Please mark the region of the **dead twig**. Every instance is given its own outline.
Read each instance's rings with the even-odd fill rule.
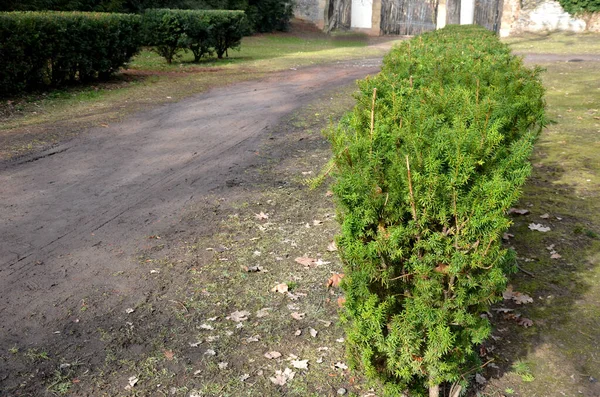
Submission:
[[[522,268],[517,264],[516,267],[517,265],[518,270],[529,276],[533,278],[535,278],[535,275],[533,273],[526,270]]]

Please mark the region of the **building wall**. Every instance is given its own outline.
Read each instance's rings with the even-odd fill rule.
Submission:
[[[586,22],[582,19],[573,17],[565,11],[556,0],[504,0],[504,5],[502,21],[500,32],[501,37],[527,32],[534,32],[553,31],[558,30],[562,31],[579,32],[586,30]],[[590,22],[587,30],[594,31],[600,31],[600,15],[596,15]]]
[[[303,20],[312,22],[316,24],[324,19],[323,12],[323,8],[319,6],[320,0],[296,0],[295,4],[294,15],[295,17]]]

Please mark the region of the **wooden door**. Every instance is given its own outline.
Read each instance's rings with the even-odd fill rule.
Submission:
[[[432,31],[436,29],[437,4],[437,0],[382,0],[381,17],[381,34],[406,35],[416,35],[428,31]]]

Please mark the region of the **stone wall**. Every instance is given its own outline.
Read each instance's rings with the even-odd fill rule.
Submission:
[[[295,3],[294,15],[295,17],[303,20],[312,22],[316,24],[322,23],[324,17],[323,14],[323,10],[322,6],[320,7],[320,0],[296,0]]]
[[[586,30],[586,22],[582,19],[573,17],[565,11],[556,0],[504,0],[502,22],[500,33],[501,37],[526,32],[532,32],[553,31],[558,30],[562,31],[579,32]],[[596,15],[590,21],[588,28],[591,31],[600,31],[600,15]]]

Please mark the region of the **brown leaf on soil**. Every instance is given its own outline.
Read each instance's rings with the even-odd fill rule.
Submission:
[[[513,289],[512,285],[509,285],[503,293],[503,298],[506,300],[510,300],[512,299],[515,303],[520,305],[521,304],[531,303],[533,302],[533,298],[526,294],[515,291]]]
[[[258,220],[265,220],[269,218],[269,215],[261,211],[259,214],[255,214],[255,218]]]
[[[450,267],[446,264],[440,263],[435,269],[434,268],[435,272],[447,274],[448,272],[448,267]]]
[[[334,240],[328,245],[327,249],[329,252],[333,252],[337,251],[337,246]]]
[[[510,214],[525,215],[529,214],[530,211],[526,209],[522,209],[512,208],[507,212]]]
[[[287,292],[288,292],[289,287],[288,286],[286,283],[282,283],[278,284],[270,290],[273,292],[278,292],[283,294]]]
[[[315,262],[317,261],[313,258],[305,257],[297,257],[294,261],[302,265],[306,268],[310,268],[316,266]]]
[[[540,215],[540,218],[545,219],[551,218],[550,217],[550,215],[548,213],[544,213],[546,214]]]
[[[273,359],[281,357],[281,353],[276,351],[271,351],[264,354],[264,356],[268,359]]]
[[[345,297],[340,297],[337,299],[337,303],[339,307],[343,307],[344,303],[345,305],[346,299]]]
[[[174,354],[172,350],[164,350],[163,352],[166,359],[170,361],[173,360],[174,356]]]
[[[292,318],[296,319],[297,320],[301,320],[305,318],[306,313],[302,313],[294,312],[292,313],[291,314]]]
[[[533,321],[527,318],[523,317],[524,318],[520,318],[517,323],[519,323],[517,324],[526,328],[530,327],[533,325]]]
[[[327,191],[325,195],[326,197],[330,197],[333,196],[334,193],[331,191]]]
[[[559,254],[555,252],[551,255],[551,259],[559,259],[563,257]]]
[[[514,234],[508,233],[504,233],[502,239],[506,241],[507,241],[511,238],[514,238]]]
[[[327,288],[332,287],[339,287],[339,285],[341,281],[344,276],[344,274],[340,273],[335,273],[328,279],[327,284]]]
[[[532,299],[529,295],[520,293],[519,292],[515,292],[515,296],[512,298],[515,303],[519,305],[521,304],[532,303],[533,301],[533,297]]]
[[[256,266],[252,266],[248,267],[249,266],[245,266],[241,267],[247,272],[252,273],[262,272],[264,271],[262,267],[263,266],[257,265]]]
[[[528,228],[533,231],[533,230],[545,233],[551,230],[551,228],[547,226],[545,226],[542,224],[532,223],[528,225]]]

